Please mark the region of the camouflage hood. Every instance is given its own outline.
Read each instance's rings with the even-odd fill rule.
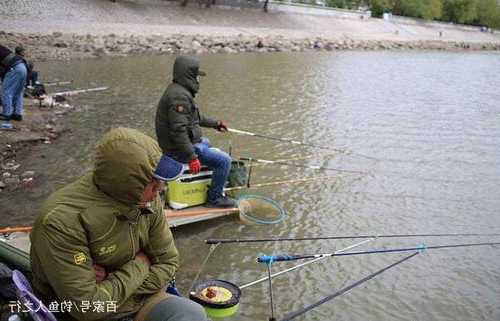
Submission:
[[[127,206],[135,206],[140,202],[145,186],[152,180],[152,173],[161,156],[160,148],[155,140],[136,130],[124,128],[119,128],[109,131],[101,140],[96,147],[95,166],[93,176],[93,180],[95,184],[101,191],[117,201]]]

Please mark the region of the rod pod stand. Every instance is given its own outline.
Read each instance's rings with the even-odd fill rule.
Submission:
[[[272,285],[271,268],[272,260],[269,261],[265,263],[267,267],[268,273],[268,281],[270,298],[270,302],[271,316],[269,319],[269,321],[276,321],[276,319],[274,315],[274,309],[273,294]]]
[[[247,188],[248,188],[252,187],[250,185],[252,171],[252,167],[253,163],[251,159],[249,162],[249,168],[247,178]]]

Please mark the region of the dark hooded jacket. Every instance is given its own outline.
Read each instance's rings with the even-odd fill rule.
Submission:
[[[11,68],[22,59],[9,49],[7,47],[0,45],[0,79],[4,80],[3,79],[5,75],[9,70]]]
[[[152,173],[161,155],[159,147],[153,139],[135,130],[118,128],[107,133],[98,145],[96,152],[95,169],[74,182],[52,194],[44,205],[42,213],[35,222],[31,238],[31,254],[34,289],[45,303],[69,301],[78,306],[85,302],[116,302],[116,313],[77,310],[71,309],[70,316],[58,314],[58,319],[83,320],[110,320],[137,312],[154,294],[162,290],[174,276],[179,263],[177,250],[174,244],[172,235],[165,218],[160,197],[156,197],[150,214],[141,214],[137,206],[140,201],[145,185],[152,180]],[[96,282],[93,264],[97,264],[105,268],[108,274],[104,281]],[[135,256],[138,251],[144,252],[151,261],[151,266]]]
[[[197,157],[194,150],[193,144],[200,143],[202,136],[201,127],[206,127],[217,128],[217,120],[202,116],[194,100],[194,98],[199,89],[199,82],[196,80],[199,72],[199,61],[195,58],[184,56],[180,56],[175,61],[173,71],[173,81],[166,89],[158,105],[156,116],[156,132],[159,144],[164,153],[177,159],[182,162],[187,162]]]

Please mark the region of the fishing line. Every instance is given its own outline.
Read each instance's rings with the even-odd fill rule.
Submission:
[[[316,307],[325,303],[347,292],[356,287],[388,270],[414,257],[420,253],[420,251],[418,251],[380,270],[369,275],[358,281],[357,281],[350,285],[314,303],[299,310],[291,313],[287,315],[279,321],[288,321],[293,319],[311,310]]]
[[[500,236],[500,233],[439,233],[435,234],[397,234],[379,235],[375,234],[371,235],[362,235],[340,236],[331,236],[309,237],[302,237],[294,238],[290,237],[278,238],[266,238],[254,239],[250,238],[246,239],[222,239],[214,238],[206,239],[205,242],[207,244],[216,244],[220,243],[224,244],[235,243],[247,243],[270,242],[297,241],[331,240],[355,239],[374,238],[403,238],[426,237],[451,237],[462,236],[466,237],[475,236]]]
[[[190,293],[193,289],[198,280],[201,273],[209,259],[212,254],[219,245],[220,244],[212,244],[210,247],[209,251],[202,264],[198,272],[193,280],[189,289],[189,291]]]

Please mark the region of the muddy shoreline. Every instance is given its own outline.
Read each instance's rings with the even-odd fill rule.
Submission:
[[[46,102],[25,98],[25,113],[21,122],[11,121],[13,129],[2,129],[0,132],[0,192],[14,192],[18,190],[25,190],[31,188],[36,179],[36,172],[22,166],[22,161],[34,145],[41,144],[50,144],[61,135],[70,130],[64,123],[64,115],[76,108],[67,102],[47,105]]]

